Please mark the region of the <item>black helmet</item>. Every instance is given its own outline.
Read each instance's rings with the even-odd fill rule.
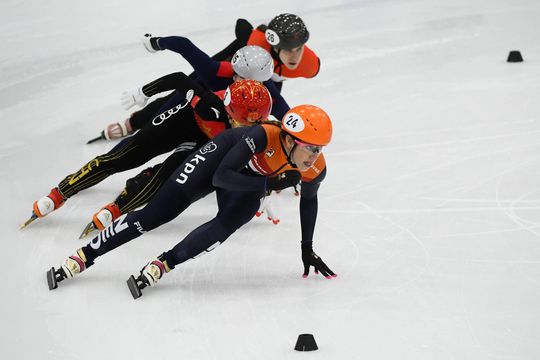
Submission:
[[[279,49],[292,49],[300,46],[306,43],[309,38],[309,33],[304,23],[301,18],[295,15],[285,13],[287,14],[281,14],[272,19],[268,25],[268,27],[265,32],[266,39],[269,44]]]

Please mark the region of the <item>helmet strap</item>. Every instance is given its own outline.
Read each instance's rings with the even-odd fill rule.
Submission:
[[[288,164],[294,168],[297,168],[297,166],[292,160],[292,154],[294,150],[297,146],[296,142],[293,141],[293,144],[289,152],[287,149],[285,145],[284,146],[284,141],[286,141],[286,137],[289,136],[293,137],[287,133],[283,131],[282,134],[284,134],[281,138],[280,144],[281,144],[282,149],[287,156],[287,160]]]
[[[275,53],[275,56],[271,56],[278,62],[279,65],[283,65],[283,63],[280,58],[280,54],[282,50],[283,49],[279,48],[272,47],[271,51],[271,55],[274,55]]]

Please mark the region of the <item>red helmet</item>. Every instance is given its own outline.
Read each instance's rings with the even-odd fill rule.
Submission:
[[[271,111],[272,103],[271,95],[266,87],[260,82],[253,80],[239,80],[230,85],[225,92],[223,100],[226,111],[235,123],[241,126],[250,126],[267,120]]]
[[[295,138],[305,143],[321,146],[324,146],[331,142],[332,134],[332,123],[327,113],[320,108],[312,105],[300,105],[292,108],[284,115],[281,126],[283,130]]]

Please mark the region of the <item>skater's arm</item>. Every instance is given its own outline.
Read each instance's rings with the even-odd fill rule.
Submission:
[[[253,154],[263,152],[267,144],[267,138],[264,129],[260,126],[253,126],[236,145],[231,148],[216,170],[213,179],[213,185],[222,188],[233,191],[264,191],[266,186],[266,178],[262,176],[257,176],[241,173],[242,169],[247,165]]]
[[[201,80],[210,86],[214,83],[216,77],[220,77],[231,78],[234,74],[232,66],[229,62],[215,60],[195,45],[187,38],[179,36],[171,36],[159,38],[158,43],[161,49],[167,49],[182,55],[191,65]]]
[[[186,92],[192,89],[194,90],[195,94],[199,96],[205,92],[205,89],[199,84],[190,78],[185,74],[181,72],[176,73],[168,74],[147,84],[143,85],[142,90],[143,94],[149,97],[162,92],[173,90],[178,90],[181,92]]]
[[[302,238],[302,244],[312,243],[313,236],[318,210],[318,204],[317,193],[321,183],[324,179],[326,175],[326,169],[324,169],[319,176],[309,182],[302,182],[301,187],[300,210],[300,214]]]
[[[302,255],[301,257],[304,267],[303,278],[308,277],[311,267],[314,266],[315,273],[319,273],[328,279],[332,279],[337,276],[327,265],[320,256],[313,251],[313,236],[316,220],[318,207],[317,196],[317,192],[320,185],[326,174],[326,168],[316,178],[309,182],[303,182],[302,187],[300,204],[301,226],[302,233],[301,250]]]

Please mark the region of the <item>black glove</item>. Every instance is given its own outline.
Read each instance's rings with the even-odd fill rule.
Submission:
[[[298,184],[301,179],[301,175],[299,171],[295,170],[287,170],[275,176],[267,178],[267,184],[266,188],[271,191],[274,190],[282,190],[288,187],[294,186]]]
[[[244,46],[247,42],[252,32],[253,28],[253,26],[245,19],[239,18],[236,23],[235,30],[235,34],[236,38],[240,41],[241,46]]]
[[[303,276],[305,279],[309,275],[310,267],[312,265],[315,269],[315,273],[318,274],[319,272],[328,279],[331,279],[337,276],[334,272],[333,273],[317,254],[315,254],[312,248],[312,243],[302,243],[302,259],[304,266],[304,271]]]
[[[158,40],[159,42],[160,37],[151,37],[150,39],[150,43],[153,49],[157,51],[158,51],[162,50],[160,46],[159,45]]]
[[[227,114],[224,108],[223,101],[215,94],[211,92],[204,92],[200,98],[200,99],[194,108],[194,111],[205,120],[210,121],[219,121],[226,122],[228,119]]]

